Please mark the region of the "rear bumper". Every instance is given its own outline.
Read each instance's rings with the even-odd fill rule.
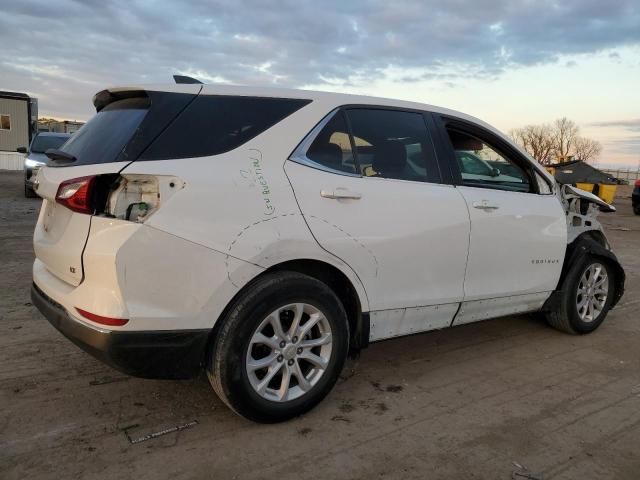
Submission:
[[[82,323],[72,318],[62,306],[49,297],[34,283],[31,289],[32,302],[55,328],[75,344],[93,356],[116,369],[133,376],[146,378],[169,379],[192,378],[198,374],[202,366],[210,330],[144,331],[113,331],[98,329]]]

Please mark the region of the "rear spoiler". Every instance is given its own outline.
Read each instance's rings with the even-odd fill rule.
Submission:
[[[181,93],[186,93],[192,95],[198,95],[201,91],[203,87],[203,83],[195,81],[189,84],[187,83],[177,82],[177,85],[171,84],[154,84],[130,86],[111,87],[103,90],[95,94],[93,98],[93,104],[98,112],[111,103],[118,100],[133,98],[149,98],[152,92]]]
[[[93,103],[98,113],[101,110],[106,106],[115,101],[130,98],[148,98],[147,92],[144,90],[117,90],[103,90],[95,94],[93,98]]]

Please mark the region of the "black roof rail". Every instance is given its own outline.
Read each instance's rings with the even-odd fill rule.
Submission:
[[[194,78],[189,76],[179,75],[173,75],[174,80],[176,84],[202,84],[204,83]]]

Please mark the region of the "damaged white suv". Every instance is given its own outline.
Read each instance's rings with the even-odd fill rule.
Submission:
[[[524,312],[543,312],[551,325],[569,333],[585,334],[596,329],[623,294],[624,275],[595,217],[598,209],[613,209],[591,194],[557,184],[547,172],[495,129],[468,115],[423,104],[375,98],[305,91],[194,85],[111,88],[95,95],[96,115],[59,150],[48,151],[51,163],[39,171],[34,187],[44,200],[34,235],[33,302],[55,328],[92,355],[129,374],[154,378],[186,378],[205,369],[217,394],[238,414],[259,422],[281,421],[309,410],[331,390],[348,355],[374,341]]]

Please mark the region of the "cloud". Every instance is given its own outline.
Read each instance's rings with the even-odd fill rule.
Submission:
[[[354,0],[329,0],[322,2],[285,0],[281,2],[202,0],[182,3],[153,0],[90,0],[82,2],[38,0],[4,1],[0,18],[0,43],[7,47],[0,50],[1,88],[30,92],[41,98],[41,108],[67,115],[89,115],[91,96],[106,85],[171,81],[171,74],[189,72],[207,81],[290,86],[363,84],[385,77],[392,68],[411,70],[412,74],[397,77],[402,81],[438,80],[447,83],[461,77],[492,78],[511,68],[557,61],[562,56],[588,53],[640,43],[640,6],[636,0],[605,2],[598,0],[537,0],[418,1]]]
[[[632,136],[624,139],[614,140],[607,142],[607,148],[612,152],[617,154],[628,155],[632,156],[632,159],[640,159],[640,136]]]
[[[590,126],[601,127],[608,127],[619,128],[631,131],[636,131],[640,132],[640,118],[635,119],[615,120],[608,121],[604,121],[596,122],[589,124]]]

